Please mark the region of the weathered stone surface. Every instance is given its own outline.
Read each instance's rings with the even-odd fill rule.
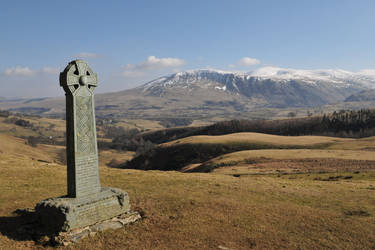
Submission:
[[[65,69],[60,75],[60,84],[64,89],[66,93],[67,159],[67,172],[68,192],[67,196],[47,199],[37,204],[35,209],[38,219],[45,228],[53,232],[67,231],[91,225],[117,216],[125,213],[130,210],[130,206],[128,194],[121,190],[113,188],[102,188],[100,185],[98,163],[98,155],[96,135],[94,107],[94,90],[97,85],[97,77],[85,61],[80,60],[76,60],[69,63]],[[76,234],[77,238],[83,237],[83,234]]]
[[[123,227],[123,224],[121,222],[117,221],[107,221],[109,222],[102,223],[94,226],[92,229],[93,232],[103,231],[109,229],[117,229]]]
[[[142,218],[140,214],[137,212],[130,212],[126,214],[123,214],[125,215],[118,217],[120,218],[116,218],[114,219],[120,222],[124,225],[135,222],[136,221]]]
[[[61,232],[56,236],[52,238],[54,244],[66,246],[72,243],[77,243],[82,239],[86,237],[92,237],[96,235],[96,233],[110,229],[118,229],[125,226],[127,224],[132,223],[142,218],[141,217],[138,212],[129,212],[113,218],[112,219],[97,223],[93,225],[69,231],[70,232]]]
[[[47,199],[37,204],[35,210],[41,223],[51,230],[56,232],[63,231],[68,231],[76,228],[88,226],[104,220],[110,219],[115,216],[128,212],[130,209],[129,199],[127,193],[121,190],[112,188],[102,188],[100,193],[82,198],[68,198],[70,197],[53,198]]]

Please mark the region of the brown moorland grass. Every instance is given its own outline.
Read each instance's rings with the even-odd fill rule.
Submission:
[[[56,137],[57,136],[62,137],[65,131],[65,121],[63,120],[44,118],[35,117],[13,116],[7,117],[9,118],[0,117],[0,133],[5,134],[12,135],[17,137],[40,136],[39,135]],[[4,122],[8,119],[17,119],[15,120],[21,119],[26,121],[30,123],[34,128],[28,127],[24,127],[16,125],[13,123]]]
[[[26,144],[26,141],[23,139],[14,137],[10,135],[4,134],[0,134],[0,149],[1,161],[4,165],[7,160],[15,161],[22,160],[28,160],[33,159],[42,161],[47,162],[55,162],[58,158],[58,153],[60,149],[64,148],[59,146],[41,145],[37,145],[36,147],[32,147]]]
[[[120,188],[129,192],[133,209],[140,211],[144,216],[143,220],[117,230],[111,230],[95,235],[67,248],[70,249],[200,249],[217,248],[246,249],[252,248],[317,249],[327,248],[340,249],[370,249],[375,247],[375,176],[374,172],[362,172],[349,179],[338,179],[334,181],[319,181],[315,177],[327,178],[327,174],[301,175],[274,175],[233,177],[228,175],[195,173],[191,174],[173,172],[126,170],[107,168],[101,162],[100,167],[102,185]],[[32,249],[45,248],[30,239],[15,240],[14,234],[20,224],[12,213],[16,209],[31,208],[39,201],[46,198],[60,196],[66,194],[66,166],[49,164],[28,158],[39,150],[44,153],[43,148],[33,148],[21,143],[23,156],[1,152],[0,157],[0,245],[0,249]],[[11,146],[13,137],[2,137],[2,141]]]
[[[357,139],[349,141],[340,141],[327,147],[327,149],[334,149],[353,150],[360,150],[371,151],[375,151],[375,137],[373,136],[371,137]]]
[[[193,136],[184,138],[161,144],[150,153],[139,155],[124,165],[125,168],[149,170],[153,169],[164,170],[174,170],[192,172],[206,172],[213,169],[206,164],[196,168],[196,163],[204,163],[222,155],[245,150],[249,150],[248,153],[254,150],[267,149],[325,149],[338,143],[355,143],[357,139],[349,139],[319,136],[282,136],[254,133],[236,133],[232,134],[217,136]]]
[[[210,144],[249,144],[251,143],[283,145],[294,145],[305,146],[317,144],[329,144],[341,142],[342,143],[350,142],[356,139],[340,138],[320,136],[282,136],[266,134],[259,133],[245,132],[241,133],[236,133],[224,135],[216,136],[193,136],[180,139],[162,144],[162,146],[170,146],[178,144],[197,144],[201,143]]]
[[[258,172],[269,172],[267,171],[294,169],[294,171],[325,171],[338,171],[375,170],[375,153],[370,151],[350,150],[329,150],[307,149],[286,149],[282,150],[276,149],[264,149],[262,150],[248,150],[240,151],[219,156],[204,163],[191,165],[183,169],[183,171],[190,171],[200,169],[209,169],[222,172],[222,171],[229,172],[226,168],[230,168],[234,166],[238,169],[240,166],[243,171],[246,167],[251,173]],[[298,162],[303,164],[301,166],[292,166],[293,164]],[[332,164],[327,164],[329,160]],[[327,169],[327,165],[331,165]],[[305,163],[312,163],[310,164],[304,164]]]
[[[34,131],[33,131],[28,128],[17,126],[15,124],[7,123],[4,122],[5,118],[1,117],[0,118],[0,133],[2,134],[6,134],[16,136],[37,136],[38,134]]]
[[[200,169],[214,169],[222,167],[244,165],[240,168],[248,167],[252,172],[259,167],[259,163],[254,169],[254,163],[251,168],[247,166],[253,163],[275,162],[276,167],[270,167],[274,170],[277,168],[284,168],[280,162],[287,162],[284,160],[294,160],[294,162],[310,161],[313,159],[321,161],[325,159],[336,162],[337,167],[334,168],[330,167],[330,171],[341,171],[356,170],[360,166],[366,165],[365,169],[375,169],[375,155],[373,151],[375,150],[375,137],[371,137],[359,139],[343,139],[328,137],[316,137],[312,138],[311,142],[324,142],[326,143],[319,143],[317,149],[270,149],[244,150],[221,155],[201,164],[195,164],[186,166],[182,171],[197,171]],[[292,141],[304,144],[306,140],[310,141],[308,136],[296,137],[271,136],[259,134],[254,136],[268,138],[261,142],[267,141],[271,144],[274,138],[274,144],[290,143]],[[321,163],[315,165],[323,165],[323,169],[318,167],[316,171],[322,171],[327,162]],[[348,163],[353,166],[349,166],[342,162]],[[216,171],[227,171],[222,169]],[[331,143],[326,142],[331,141]]]
[[[359,160],[347,160],[331,158],[324,158],[290,159],[285,159],[277,160],[266,158],[251,159],[251,163],[247,160],[244,162],[239,162],[235,163],[231,162],[220,166],[216,168],[213,168],[212,173],[219,174],[226,174],[235,176],[250,175],[264,175],[275,174],[278,176],[289,174],[308,174],[308,176],[314,176],[314,174],[322,174],[326,173],[333,177],[335,180],[337,175],[339,179],[342,173],[349,173],[348,177],[344,178],[352,178],[354,173],[357,178],[359,173],[363,172],[374,171],[375,169],[375,161]],[[190,168],[193,169],[194,165]],[[195,166],[196,169],[199,166]]]
[[[150,130],[163,129],[164,127],[157,121],[152,120],[132,119],[124,119],[123,121],[115,125],[122,126],[127,129],[138,128],[136,129],[145,130]]]

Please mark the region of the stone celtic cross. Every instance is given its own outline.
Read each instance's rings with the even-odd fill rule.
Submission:
[[[69,63],[63,72],[60,73],[60,85],[64,88],[66,95],[66,125],[67,129],[66,133],[67,141],[66,147],[67,155],[67,180],[68,192],[67,196],[46,199],[40,202],[36,205],[35,210],[41,224],[52,232],[67,231],[74,229],[92,225],[115,217],[121,215],[127,214],[130,210],[129,195],[124,191],[116,188],[106,187],[101,187],[99,179],[98,155],[95,120],[94,103],[94,96],[93,92],[98,83],[97,77],[85,61],[80,60],[76,60]]]
[[[100,188],[98,165],[97,145],[94,106],[94,96],[93,92],[98,82],[97,77],[87,63],[81,60],[77,60],[68,64],[64,71],[60,73],[60,84],[65,91],[66,95],[67,153],[67,161],[68,169],[67,173],[68,183],[68,197],[79,197],[99,192]]]

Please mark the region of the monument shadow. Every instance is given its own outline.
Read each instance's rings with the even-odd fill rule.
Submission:
[[[57,232],[53,232],[46,230],[44,230],[38,222],[36,214],[34,211],[27,209],[18,209],[12,212],[13,216],[4,216],[0,217],[0,233],[10,239],[18,241],[34,241],[39,244],[48,245],[54,246],[55,244],[48,239],[53,239]],[[41,240],[44,239],[44,242]]]

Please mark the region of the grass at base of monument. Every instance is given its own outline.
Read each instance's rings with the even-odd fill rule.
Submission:
[[[216,249],[220,246],[233,249],[266,248],[375,248],[375,242],[373,236],[375,232],[375,172],[360,172],[360,178],[355,177],[349,180],[325,181],[314,180],[309,176],[302,174],[290,179],[294,175],[278,177],[274,175],[262,176],[242,176],[238,178],[226,175],[197,173],[187,174],[177,172],[145,171],[113,169],[100,166],[102,185],[120,188],[129,192],[132,209],[140,211],[146,218],[122,229],[105,231],[68,248],[75,249],[204,249],[211,248]],[[49,166],[41,162],[30,162],[14,159],[2,158],[7,164],[1,164],[0,193],[0,210],[1,222],[5,222],[12,216],[11,212],[16,209],[31,208],[40,200],[65,194],[66,184],[65,167],[60,165]],[[0,249],[40,248],[32,241],[16,241],[0,234]]]

